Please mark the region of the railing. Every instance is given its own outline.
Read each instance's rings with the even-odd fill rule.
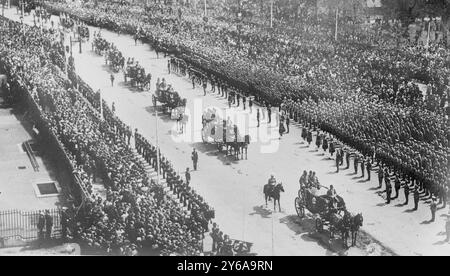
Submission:
[[[30,160],[33,167],[34,171],[38,172],[39,170],[39,165],[37,161],[33,151],[29,143],[29,141],[27,141],[23,143],[24,146],[27,154]]]
[[[7,240],[16,240],[18,239],[27,243],[32,242],[38,239],[38,229],[39,213],[41,212],[45,215],[46,211],[32,211],[10,210],[3,211],[0,211],[0,248],[9,246],[6,243]],[[60,238],[61,234],[61,219],[60,210],[56,209],[49,209],[48,214],[52,217],[53,225],[51,235],[52,238]],[[45,222],[43,231],[45,232]]]

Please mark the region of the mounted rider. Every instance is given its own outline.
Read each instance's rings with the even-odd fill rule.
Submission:
[[[274,174],[271,174],[271,175],[268,181],[269,188],[272,189],[274,188],[277,182],[275,177]]]

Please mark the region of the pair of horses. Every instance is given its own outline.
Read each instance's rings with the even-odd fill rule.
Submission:
[[[335,213],[331,213],[329,216],[330,228],[329,226],[330,237],[333,239],[336,233],[340,233],[342,239],[345,247],[348,247],[348,238],[351,237],[351,246],[355,246],[358,232],[360,227],[362,227],[363,223],[363,217],[361,213],[356,214],[358,215],[353,216],[346,210],[344,210],[344,216],[339,216]]]
[[[226,142],[224,143],[226,148],[226,153],[227,155],[231,155],[233,154],[236,160],[244,159],[244,153],[245,155],[245,159],[249,158],[248,157],[248,146],[250,142],[250,138],[249,134],[244,136],[244,141],[240,141]]]

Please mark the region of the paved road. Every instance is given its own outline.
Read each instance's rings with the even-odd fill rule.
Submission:
[[[402,195],[388,206],[384,205],[384,200],[375,188],[378,184],[374,173],[371,181],[365,181],[353,174],[353,170],[343,170],[339,173],[335,173],[334,161],[302,143],[298,126],[291,126],[291,133],[279,139],[277,132],[276,120],[269,126],[263,121],[261,130],[256,129],[256,115],[233,107],[229,114],[248,118],[248,131],[252,137],[247,160],[236,161],[216,152],[214,147],[205,145],[198,140],[201,123],[199,119],[191,120],[192,132],[183,136],[176,134],[176,123],[163,115],[159,119],[159,139],[162,152],[171,160],[177,170],[184,171],[187,167],[191,167],[190,154],[194,147],[199,151],[199,170],[192,173],[192,185],[216,210],[216,220],[225,233],[236,239],[246,240],[254,243],[254,252],[263,255],[328,255],[333,253],[310,233],[313,229],[311,219],[302,221],[297,218],[294,207],[294,200],[297,193],[299,176],[304,169],[316,171],[320,182],[326,186],[333,184],[338,192],[345,200],[350,211],[355,213],[362,212],[364,216],[364,230],[396,253],[402,255],[429,255],[433,254],[446,255],[450,254],[450,245],[443,242],[445,238],[443,216],[447,210],[438,211],[436,223],[426,223],[430,216],[428,204],[421,204],[418,212],[411,212],[412,203],[406,207],[400,205],[404,200]],[[155,141],[155,117],[153,111],[150,92],[137,92],[123,84],[123,77],[117,73],[115,86],[111,87],[108,67],[104,65],[104,58],[97,55],[90,50],[90,44],[84,44],[81,56],[74,46],[75,64],[79,75],[95,90],[102,89],[104,99],[109,103],[115,102],[118,116],[126,123],[137,129],[151,141]],[[187,108],[192,111],[190,119],[203,113],[198,106],[201,102],[203,107],[214,106],[222,109],[226,107],[226,101],[215,94],[209,94],[204,97],[201,88],[194,89],[188,80],[167,72],[167,59],[157,57],[147,44],[135,46],[131,36],[119,35],[102,29],[102,36],[113,43],[128,57],[134,57],[153,75],[152,88],[157,77],[164,78],[184,97],[188,99]],[[285,190],[281,198],[282,211],[273,213],[263,205],[262,185],[266,183],[270,173],[275,173],[278,180],[283,182]],[[365,249],[377,255],[377,248],[372,244]],[[19,18],[10,10],[4,14],[11,18]],[[359,250],[351,250],[350,254],[370,254]],[[27,17],[25,22],[32,22],[32,17]],[[91,33],[98,29],[91,27]]]

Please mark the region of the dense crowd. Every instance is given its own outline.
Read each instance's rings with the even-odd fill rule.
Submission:
[[[75,173],[88,194],[83,206],[71,222],[71,235],[91,247],[117,254],[133,255],[151,250],[160,254],[186,254],[193,255],[201,253],[203,236],[208,224],[199,208],[210,210],[201,197],[190,191],[183,191],[184,201],[190,203],[191,216],[164,193],[163,188],[147,177],[144,166],[133,155],[130,146],[131,131],[113,115],[104,102],[105,120],[100,117],[95,100],[99,101],[91,90],[80,92],[72,88],[70,81],[63,75],[64,63],[58,69],[51,57],[50,52],[61,52],[62,45],[51,41],[58,41],[52,32],[33,27],[27,27],[2,18],[0,50],[0,61],[7,74],[13,94],[20,89],[27,91],[38,105],[44,119],[63,146],[73,164]],[[106,198],[104,199],[92,192],[92,185],[96,179],[102,179],[106,187]],[[161,161],[164,173],[170,176],[171,172],[165,166],[168,161],[162,156]],[[84,84],[78,79],[79,85]]]
[[[281,22],[271,29],[267,29],[259,19],[232,20],[233,12],[218,6],[206,20],[188,4],[166,4],[160,1],[152,1],[145,9],[139,5],[99,4],[96,8],[89,2],[84,5],[69,5],[47,4],[57,10],[66,11],[88,22],[130,33],[143,32],[148,40],[158,47],[175,53],[213,83],[221,80],[245,94],[252,94],[256,100],[289,106],[290,113],[332,134],[337,138],[368,156],[374,154],[387,165],[431,186],[442,186],[449,177],[450,105],[449,73],[448,65],[449,51],[438,44],[427,47],[412,44],[404,39],[398,39],[400,23],[383,23],[371,25],[362,25],[358,28],[344,24],[340,28],[345,39],[334,40],[334,30],[329,25],[316,22],[286,25]],[[419,89],[419,83],[426,83],[426,89]]]

